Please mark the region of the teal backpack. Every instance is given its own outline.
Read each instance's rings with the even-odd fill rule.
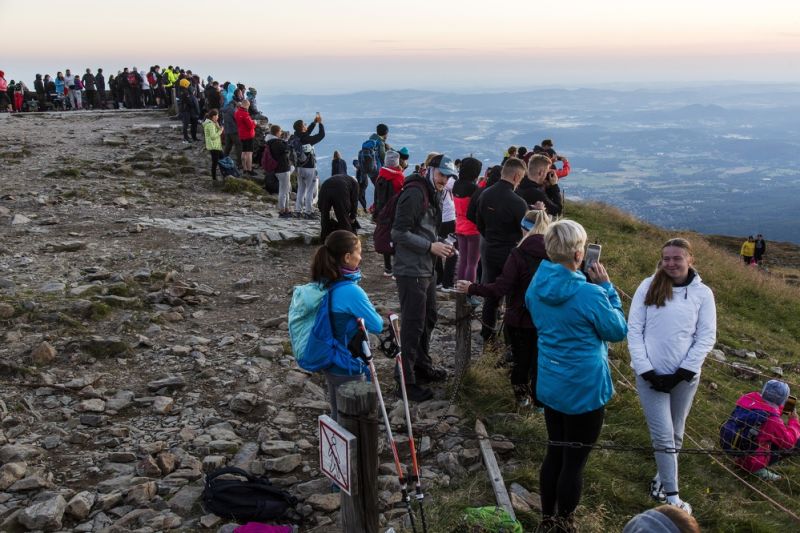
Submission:
[[[295,287],[288,313],[289,334],[295,359],[299,367],[310,372],[316,372],[333,367],[346,371],[351,374],[364,372],[364,365],[360,360],[353,357],[347,346],[335,337],[332,310],[332,296],[336,289],[344,285],[354,283],[349,280],[343,280],[326,287],[322,284],[314,282]]]

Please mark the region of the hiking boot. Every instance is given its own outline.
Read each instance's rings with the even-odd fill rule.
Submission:
[[[406,384],[406,393],[409,401],[422,402],[429,400],[433,398],[433,393],[430,389],[413,384]],[[398,397],[402,399],[402,392],[398,384]]]
[[[315,220],[319,218],[319,216],[315,213],[306,213],[304,216],[305,219],[310,220]]]
[[[433,367],[429,369],[415,369],[416,380],[421,383],[444,382],[447,378],[447,372],[441,368]]]
[[[778,481],[782,479],[780,475],[766,468],[763,468],[753,473],[758,477],[763,480],[768,481]]]
[[[663,486],[660,482],[659,477],[654,477],[650,483],[650,497],[654,500],[660,503],[666,503],[666,495]]]
[[[289,212],[279,212],[278,217],[281,218],[292,218],[292,214]]]

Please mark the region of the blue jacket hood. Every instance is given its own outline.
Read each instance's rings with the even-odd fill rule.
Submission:
[[[537,276],[533,280],[533,289],[542,301],[550,305],[558,305],[564,302],[576,294],[581,287],[587,283],[585,276],[579,272],[572,272],[565,267],[559,264],[544,260],[539,267]]]

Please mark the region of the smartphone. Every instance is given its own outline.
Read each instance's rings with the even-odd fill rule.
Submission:
[[[783,407],[783,413],[788,414],[792,413],[795,409],[796,404],[797,400],[796,397],[789,395]]]
[[[601,253],[601,245],[597,244],[588,244],[584,259],[584,265],[583,272],[588,273],[590,268],[595,262],[599,262]]]

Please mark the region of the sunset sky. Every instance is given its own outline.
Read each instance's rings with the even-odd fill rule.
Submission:
[[[390,88],[479,89],[512,89],[546,85],[587,85],[667,82],[674,84],[714,81],[800,82],[800,1],[678,0],[659,2],[636,0],[589,0],[477,2],[445,0],[407,0],[395,3],[351,0],[256,2],[194,0],[190,2],[140,0],[133,2],[83,0],[77,4],[42,0],[35,3],[0,0],[0,35],[4,36],[0,65],[8,80],[21,77],[31,85],[35,73],[51,73],[70,67],[74,73],[103,66],[107,73],[128,66],[179,64],[217,79],[258,83],[268,93],[304,92],[318,93]]]

